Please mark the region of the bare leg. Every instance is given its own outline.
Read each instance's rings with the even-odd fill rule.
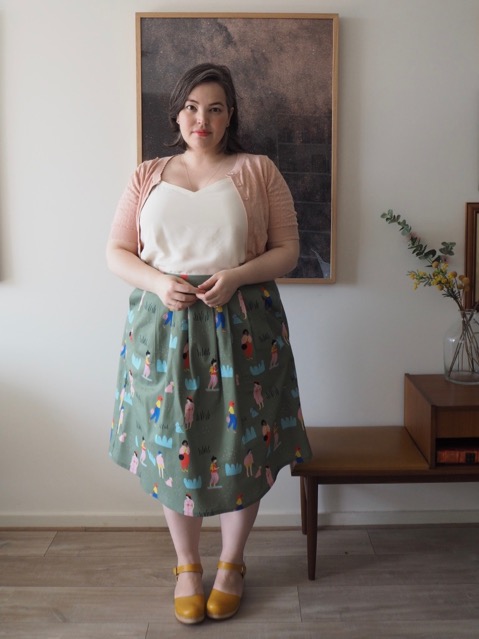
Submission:
[[[221,514],[220,520],[222,539],[222,549],[220,557],[222,561],[238,564],[243,564],[244,551],[245,546],[254,523],[259,509],[260,502],[258,501],[245,509]],[[241,595],[243,588],[243,579],[239,573],[234,571],[228,570],[218,569],[214,585],[215,589],[232,594]]]
[[[201,563],[199,552],[199,543],[202,521],[202,517],[192,517],[183,515],[163,506],[165,516],[177,556],[177,565],[192,564],[197,564]],[[180,597],[203,593],[202,576],[198,573],[183,573],[178,576],[175,592],[175,597]]]

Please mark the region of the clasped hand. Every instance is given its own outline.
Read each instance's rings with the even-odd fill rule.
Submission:
[[[180,277],[167,275],[162,276],[160,285],[157,294],[168,309],[172,311],[184,310],[195,304],[197,300],[200,300],[208,306],[211,307],[221,306],[227,303],[239,286],[238,280],[235,274],[230,270],[223,270],[213,275],[197,287],[194,286],[184,279]]]

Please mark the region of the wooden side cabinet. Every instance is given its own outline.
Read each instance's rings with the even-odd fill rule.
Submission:
[[[416,375],[406,374],[404,383],[405,411],[404,426],[307,427],[313,457],[307,462],[292,465],[291,474],[300,478],[302,530],[307,536],[308,578],[315,580],[317,545],[318,486],[326,484],[360,484],[455,482],[479,482],[479,457],[468,463],[437,463],[438,452],[447,451],[453,441],[460,448],[465,449],[470,445],[479,449],[479,387],[457,385],[446,381],[442,375]]]
[[[427,461],[431,470],[440,467],[447,468],[452,478],[453,472],[479,474],[479,386],[460,385],[447,381],[443,375],[418,375],[406,374],[404,385],[404,425]]]

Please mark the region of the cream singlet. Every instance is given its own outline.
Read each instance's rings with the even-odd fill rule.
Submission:
[[[220,270],[238,266],[245,261],[247,234],[247,215],[241,198],[230,178],[224,178],[195,192],[163,181],[151,192],[141,211],[140,222],[140,236],[143,247],[140,256],[142,260],[163,272],[171,273],[205,275],[212,274]]]

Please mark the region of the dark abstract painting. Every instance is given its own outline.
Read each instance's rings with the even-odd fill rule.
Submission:
[[[138,137],[139,161],[172,154],[171,135],[167,115],[169,96],[177,79],[189,68],[201,62],[225,64],[231,69],[237,90],[240,121],[240,140],[249,152],[268,155],[280,169],[292,192],[299,221],[301,252],[298,267],[281,282],[330,283],[335,282],[336,176],[337,57],[338,16],[317,14],[199,14],[137,13],[138,117]]]

